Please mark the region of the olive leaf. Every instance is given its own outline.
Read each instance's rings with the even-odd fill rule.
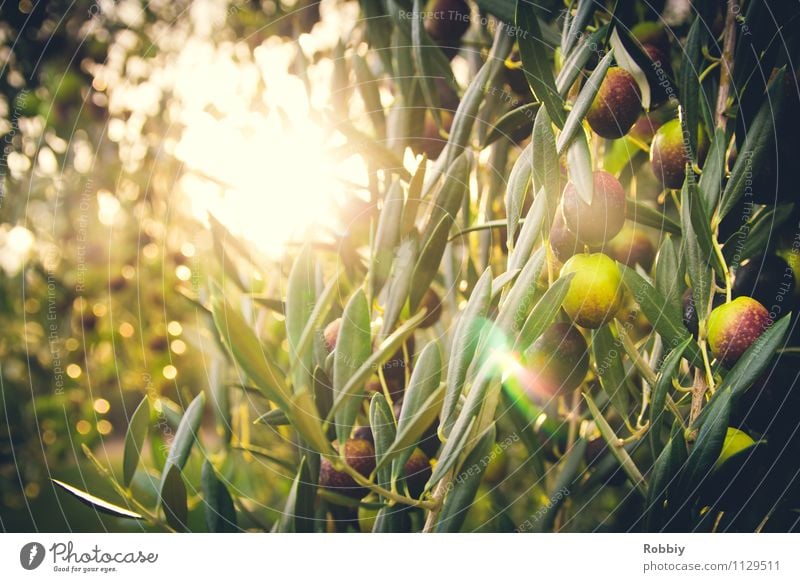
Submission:
[[[285,320],[291,366],[293,390],[297,391],[310,385],[312,365],[312,357],[310,351],[301,356],[298,349],[303,332],[310,318],[317,299],[314,286],[315,274],[313,258],[310,245],[305,245],[295,260],[289,276],[287,290]]]
[[[395,181],[389,188],[383,203],[380,214],[376,231],[369,275],[370,281],[371,296],[376,296],[386,281],[390,273],[394,256],[394,251],[400,239],[403,220],[404,196],[403,190],[399,181]]]
[[[457,411],[457,404],[462,393],[468,370],[475,354],[481,331],[487,323],[486,319],[491,301],[493,285],[491,269],[487,269],[477,283],[454,329],[447,372],[447,385],[441,417],[440,436],[447,437],[451,431]]]
[[[79,489],[64,482],[56,479],[51,479],[51,481],[86,505],[104,513],[117,517],[132,519],[143,519],[143,516],[130,510],[111,503]]]
[[[236,514],[233,501],[227,488],[220,479],[210,461],[206,460],[203,465],[202,472],[202,489],[205,506],[205,519],[209,532],[220,533],[238,531]]]
[[[316,486],[312,481],[306,457],[302,456],[298,469],[287,497],[282,516],[276,526],[277,533],[312,533],[314,529],[315,518],[314,511],[314,501]]]
[[[526,129],[532,129],[533,121],[541,105],[537,102],[523,104],[509,111],[501,116],[491,127],[481,142],[481,148],[484,149],[496,141],[501,138],[509,139]]]
[[[488,463],[485,461],[495,444],[496,434],[496,427],[492,424],[480,436],[477,444],[467,457],[462,465],[463,471],[454,478],[453,487],[446,496],[436,524],[435,531],[439,533],[459,531],[465,521],[467,512],[472,504],[478,489],[482,477]]]
[[[177,465],[173,464],[168,466],[164,473],[159,494],[159,502],[164,511],[165,517],[168,524],[174,529],[178,531],[183,531],[187,529],[188,515],[187,492],[180,469]]]
[[[518,39],[519,49],[523,64],[523,70],[533,93],[536,97],[545,107],[554,123],[560,128],[564,126],[563,104],[555,84],[550,56],[552,49],[546,44],[542,34],[539,22],[533,10],[533,6],[524,0],[518,0],[516,8],[516,25],[523,34]]]
[[[522,151],[512,167],[507,183],[505,205],[506,209],[507,237],[509,247],[513,252],[514,240],[524,204],[530,189],[533,170],[533,140]]]
[[[339,408],[335,417],[337,438],[341,444],[347,439],[356,417],[361,399],[360,395],[363,391],[363,384],[360,390],[345,394],[343,389],[367,359],[372,351],[369,308],[364,291],[360,289],[349,299],[342,316],[342,321],[334,353],[333,384],[334,400]]]
[[[598,92],[611,64],[614,54],[612,49],[605,55],[589,77],[578,95],[559,135],[557,145],[558,151],[563,151],[577,133],[582,130],[582,123]]]
[[[383,394],[377,392],[370,401],[369,419],[374,441],[376,466],[381,467],[376,470],[376,483],[385,488],[391,485],[391,468],[385,460],[387,452],[396,439],[397,429],[393,413],[391,408]]]
[[[123,458],[123,485],[129,486],[134,475],[139,462],[146,435],[148,430],[150,418],[150,410],[147,397],[144,397],[131,416],[126,432],[125,436]]]

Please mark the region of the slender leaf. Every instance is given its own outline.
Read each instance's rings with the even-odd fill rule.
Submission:
[[[174,529],[178,531],[183,531],[187,529],[188,517],[188,509],[186,488],[181,474],[181,470],[177,465],[173,464],[166,467],[160,490],[160,504],[164,510],[167,523]]]
[[[210,461],[205,460],[202,470],[202,488],[205,505],[205,520],[209,532],[221,533],[238,531],[236,514],[233,501],[227,488],[220,479]]]
[[[367,359],[371,352],[371,337],[369,307],[363,290],[359,289],[348,302],[345,308],[335,350],[333,381],[334,400],[339,402],[339,412],[335,417],[337,437],[341,443],[345,442],[352,428],[360,402],[360,391],[345,396],[342,391],[345,386]]]
[[[145,438],[148,430],[150,417],[150,410],[147,397],[145,397],[136,408],[130,419],[126,432],[124,444],[123,463],[123,483],[126,487],[129,486],[133,477],[139,462]]]
[[[75,497],[83,503],[101,512],[117,517],[132,519],[143,519],[142,515],[106,501],[79,489],[61,481],[56,479],[51,479],[51,481]]]
[[[481,331],[486,324],[486,319],[491,301],[493,284],[491,269],[487,269],[477,283],[471,294],[466,306],[458,321],[454,330],[448,365],[447,378],[447,386],[441,418],[440,431],[440,436],[448,437],[455,419],[458,402],[463,389],[469,367],[474,357]]]
[[[523,0],[518,0],[516,8],[516,24],[522,35],[517,39],[523,64],[523,70],[533,93],[537,98],[547,109],[551,119],[560,128],[564,126],[563,104],[555,84],[550,56],[553,52],[553,47],[547,45],[543,37],[538,19],[534,13],[532,5]]]

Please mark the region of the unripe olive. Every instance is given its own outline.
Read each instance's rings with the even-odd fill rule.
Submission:
[[[575,254],[583,251],[584,245],[578,241],[577,236],[567,228],[561,213],[557,213],[555,217],[550,231],[549,242],[552,250],[556,258],[562,262],[566,261]]]
[[[595,171],[593,175],[594,192],[591,204],[586,204],[580,196],[576,187],[572,182],[568,183],[564,190],[562,204],[562,214],[567,228],[577,236],[579,240],[588,245],[599,245],[609,240],[618,234],[625,222],[626,200],[625,192],[620,183],[615,177],[605,171]]]
[[[655,259],[656,251],[655,246],[649,237],[641,230],[630,227],[625,227],[610,241],[604,247],[604,251],[611,257],[617,261],[632,267],[638,264],[646,271],[650,270]]]
[[[664,52],[669,51],[669,36],[663,25],[655,21],[644,21],[638,23],[631,28],[631,33],[635,39],[645,46],[650,45],[655,47]]]
[[[334,352],[337,343],[338,337],[342,322],[342,318],[337,318],[329,323],[325,328],[323,332],[323,337],[325,345],[329,352]]]
[[[562,305],[565,311],[576,324],[586,328],[598,328],[613,317],[623,304],[624,296],[620,271],[616,263],[606,255],[601,253],[577,254],[567,261],[561,269],[561,277],[574,272],[572,280]]]
[[[426,317],[419,323],[418,328],[423,329],[433,326],[434,324],[438,322],[441,316],[441,300],[437,293],[432,289],[428,289],[423,296],[420,303],[420,308],[426,308]]]
[[[556,322],[549,327],[533,344],[525,355],[525,388],[534,399],[541,400],[568,393],[580,386],[588,372],[589,364],[588,348],[585,339],[579,330],[568,323]]]
[[[423,493],[425,485],[431,477],[432,471],[430,461],[427,455],[419,448],[415,448],[404,467],[405,482],[412,497],[417,498]]]
[[[359,499],[363,498],[367,494],[368,489],[357,484],[353,478],[343,471],[336,470],[329,459],[323,457],[320,464],[319,485],[336,493]],[[370,475],[375,468],[375,452],[372,443],[364,439],[351,438],[346,441],[344,447],[344,456],[346,463],[366,478]]]
[[[682,126],[679,119],[674,119],[663,124],[656,133],[651,144],[650,157],[653,172],[665,188],[678,189],[682,187],[686,175],[685,166],[691,160],[687,154],[687,143],[684,137]],[[708,140],[702,127],[698,134],[698,161],[702,164],[708,150]]]
[[[451,58],[457,54],[461,38],[469,27],[471,12],[469,5],[463,0],[431,0],[426,7],[427,16],[424,22],[424,26],[431,38],[440,46],[447,56]]]
[[[634,78],[628,71],[619,67],[610,67],[586,115],[586,119],[594,132],[607,139],[616,139],[626,135],[642,111],[641,94]]]
[[[753,298],[741,296],[726,304],[719,306],[710,313],[708,320],[708,338],[711,351],[715,357],[728,367],[732,366],[763,333],[771,323],[770,315],[766,308]]]

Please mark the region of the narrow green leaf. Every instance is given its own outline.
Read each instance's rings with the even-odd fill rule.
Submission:
[[[594,420],[604,439],[608,444],[611,452],[617,459],[628,477],[639,492],[646,498],[647,496],[647,485],[640,471],[627,451],[621,445],[619,439],[598,408],[591,396],[588,392],[584,392],[584,397],[590,412]]]
[[[551,119],[560,128],[564,126],[563,104],[560,96],[556,88],[550,57],[554,48],[546,44],[542,34],[539,22],[534,12],[532,5],[523,0],[518,0],[516,8],[516,25],[522,34],[517,38],[523,65],[523,70],[533,93],[537,98],[547,109]]]
[[[142,515],[106,501],[56,479],[51,479],[51,481],[75,497],[83,503],[101,512],[117,517],[132,519],[143,519]]]
[[[645,111],[649,110],[651,98],[650,84],[645,73],[628,51],[625,45],[619,35],[618,27],[613,27],[609,41],[611,48],[615,54],[615,59],[618,65],[629,73],[634,79],[640,91],[642,106]]]
[[[544,195],[545,217],[552,217],[558,205],[561,193],[561,176],[555,137],[552,128],[551,120],[546,109],[541,109],[534,122],[532,141],[535,145],[533,149],[533,182],[532,192],[536,192],[538,196]],[[552,218],[543,222],[543,234],[548,236],[551,225]],[[567,125],[559,138],[567,131]]]
[[[660,443],[661,420],[664,410],[667,396],[672,386],[672,382],[679,370],[680,363],[686,348],[691,342],[693,338],[687,338],[681,344],[671,351],[664,360],[658,375],[656,383],[652,391],[652,399],[649,413],[650,427],[650,435],[655,449]]]
[[[213,319],[223,344],[231,355],[233,359],[264,394],[267,398],[285,408],[290,398],[289,389],[286,385],[283,373],[270,360],[268,354],[264,352],[258,339],[238,311],[233,309],[222,296],[220,290],[215,290],[212,294],[211,302]]]
[[[703,68],[702,45],[706,35],[707,25],[702,18],[696,18],[691,26],[684,46],[680,72],[681,84],[680,88],[681,100],[681,123],[688,136],[689,146],[694,158],[697,152],[698,136],[698,128],[700,120],[700,98],[702,83],[699,78]]]
[[[437,533],[455,532],[460,530],[466,518],[467,513],[473,502],[487,464],[485,460],[494,446],[496,437],[496,429],[492,424],[481,436],[479,442],[465,460],[462,466],[462,472],[454,478],[453,487],[446,496],[435,527]]]
[[[303,456],[287,497],[283,513],[276,529],[280,533],[314,533],[314,505],[316,488],[311,479],[307,459]]]
[[[345,308],[334,354],[334,364],[333,379],[334,399],[339,405],[339,411],[335,418],[337,438],[341,444],[348,438],[357,414],[363,389],[347,395],[343,394],[343,389],[371,354],[371,339],[369,307],[363,290],[359,289],[350,299]]]
[[[785,68],[773,77],[768,89],[768,93],[759,110],[748,129],[743,146],[739,152],[730,177],[725,187],[718,211],[719,219],[724,218],[735,206],[751,185],[754,168],[759,168],[767,160],[769,155],[774,154],[775,142],[775,120],[779,118],[782,109]]]
[[[440,386],[441,374],[443,366],[440,345],[436,342],[429,342],[422,351],[416,362],[404,395],[402,406],[398,420],[397,433],[408,438],[408,426],[415,421],[417,417],[427,412],[421,409]],[[397,479],[417,443],[412,442],[404,448],[397,450],[396,457],[393,464],[393,478]],[[438,406],[431,414],[435,419],[439,412]],[[419,437],[429,425],[420,427]]]
[[[688,492],[690,497],[699,491],[703,482],[708,476],[716,461],[721,453],[730,418],[732,392],[728,389],[721,392],[714,407],[713,411],[707,414],[687,460],[685,472],[679,486],[680,491]]]
[[[397,251],[397,255],[388,285],[387,299],[384,307],[383,320],[380,337],[386,337],[394,328],[407,302],[411,287],[418,256],[418,238],[414,230],[409,237],[402,241]]]
[[[340,270],[330,281],[316,300],[310,315],[300,336],[296,346],[296,357],[302,362],[305,358],[306,351],[311,347],[314,334],[318,332],[336,297],[339,289],[339,280],[342,272]]]
[[[512,167],[507,184],[505,201],[508,245],[513,251],[514,240],[524,204],[531,186],[533,167],[533,141],[531,141],[522,151]]]
[[[655,276],[655,287],[664,299],[669,310],[673,313],[682,313],[683,276],[674,244],[668,233],[664,238],[657,256]]]
[[[650,486],[645,507],[645,515],[644,531],[649,532],[659,531],[663,522],[663,517],[665,513],[665,503],[668,499],[668,490],[676,488],[679,471],[684,465],[686,453],[682,430],[677,430],[656,459],[650,478]]]
[[[439,269],[449,239],[450,229],[452,225],[452,218],[444,216],[431,234],[430,238],[426,242],[421,251],[414,270],[413,280],[409,294],[409,301],[411,312],[416,312],[424,295],[430,286]]]
[[[632,198],[626,198],[626,218],[642,226],[648,226],[657,229],[658,231],[677,235],[681,235],[681,225],[660,212]]]
[[[374,440],[376,464],[382,467],[376,471],[376,483],[380,486],[386,488],[391,485],[391,467],[384,459],[387,452],[396,438],[397,430],[393,413],[384,395],[376,392],[370,403],[370,425]]]
[[[422,191],[424,184],[427,165],[427,157],[424,153],[419,160],[417,167],[409,183],[405,208],[403,214],[403,222],[402,233],[403,237],[407,237],[411,232],[416,232],[415,225],[417,217],[417,211],[422,198]]]
[[[386,282],[391,270],[395,249],[399,243],[403,218],[404,194],[400,182],[396,181],[391,185],[385,198],[380,213],[374,243],[374,247],[370,269],[370,280],[371,296],[375,297]]]
[[[364,384],[375,371],[392,357],[420,323],[426,317],[425,313],[421,312],[416,314],[401,325],[397,330],[387,337],[349,379],[338,394],[338,398],[334,400],[333,407],[328,415],[328,419],[338,411],[344,401],[364,388]]]
[[[622,276],[624,284],[642,310],[645,316],[655,329],[662,337],[666,348],[674,348],[681,344],[690,334],[683,325],[680,312],[675,312],[661,293],[646,281],[643,277],[627,266],[618,263]],[[699,348],[691,341],[686,349],[690,362],[701,363]]]
[[[564,298],[569,289],[569,285],[575,273],[571,273],[556,280],[541,297],[528,316],[515,342],[513,350],[524,352],[545,330],[553,320],[559,311]]]
[[[682,242],[683,251],[687,259],[688,274],[692,285],[692,292],[698,319],[703,321],[707,316],[710,308],[712,291],[711,254],[707,241],[703,235],[695,230],[695,224],[698,220],[693,220],[692,216],[695,212],[692,207],[692,189],[687,175],[687,180],[684,184],[681,196],[681,215],[684,234]]]
[[[622,347],[620,342],[615,336],[609,324],[592,331],[591,345],[597,372],[601,386],[618,413],[623,419],[627,419],[628,415],[629,389],[626,371],[621,358]]]
[[[514,136],[526,129],[531,130],[535,116],[540,107],[540,103],[534,102],[524,104],[509,111],[500,117],[489,130],[481,143],[481,149],[484,149],[499,139],[503,138],[510,140]]]
[[[570,179],[575,185],[580,198],[587,204],[591,204],[594,193],[594,187],[591,154],[590,153],[585,131],[578,131],[572,141],[569,143],[567,151],[567,163]]]
[[[534,531],[541,532],[547,532],[553,529],[556,516],[567,497],[575,487],[575,483],[579,478],[579,472],[584,463],[588,442],[583,438],[578,438],[573,445],[562,458],[554,469],[557,471],[555,480],[549,494],[549,503],[543,516],[534,525]]]
[[[174,529],[178,531],[183,531],[187,529],[188,515],[187,492],[181,473],[181,469],[177,465],[171,464],[165,471],[160,490],[159,503],[163,508],[167,523]]]
[[[295,392],[310,385],[312,365],[312,357],[310,351],[301,357],[297,350],[304,330],[311,316],[316,301],[315,284],[315,272],[314,261],[311,246],[306,243],[294,262],[289,277],[287,287],[285,322],[289,349],[293,388]]]
[[[584,33],[583,31],[592,19],[596,8],[594,0],[579,0],[576,8],[575,15],[570,21],[570,25],[562,49],[563,54],[569,54],[573,49],[578,39],[583,37]]]
[[[699,181],[699,188],[707,208],[712,209],[716,208],[722,192],[721,186],[725,171],[725,156],[727,148],[727,141],[725,132],[721,128],[717,128],[712,139],[703,167],[703,171]]]
[[[564,128],[559,135],[557,145],[558,151],[563,151],[577,133],[583,131],[582,123],[596,96],[611,64],[614,55],[613,49],[608,51],[589,77],[575,100],[574,104],[564,124]]]
[[[379,91],[379,82],[375,78],[370,69],[365,59],[359,54],[353,55],[353,67],[356,77],[358,90],[364,103],[365,109],[369,117],[377,135],[381,137],[386,135],[386,121]]]
[[[417,409],[416,412],[406,417],[401,427],[398,423],[398,428],[395,440],[383,456],[377,468],[379,469],[384,466],[390,461],[410,455],[424,433],[431,425],[439,415],[444,396],[444,385],[440,385]],[[405,461],[397,467],[392,467],[395,478],[405,463]]]
[[[447,454],[443,450],[434,468],[431,476],[425,488],[429,490],[445,476],[455,465],[464,452],[468,450],[468,446],[472,439],[473,429],[477,420],[474,416],[469,420],[465,428],[458,437],[457,441],[448,447]]]
[[[175,465],[178,469],[182,469],[185,465],[195,441],[198,437],[198,430],[202,419],[205,402],[205,395],[201,392],[192,401],[187,408],[179,424],[172,441],[165,465],[164,471],[162,475],[162,486],[171,466]]]
[[[292,399],[290,407],[290,419],[295,429],[313,450],[328,457],[333,454],[331,446],[323,430],[321,417],[310,393],[304,390],[296,394]]]
[[[491,269],[487,268],[477,283],[471,294],[466,306],[458,321],[454,330],[448,365],[447,378],[447,386],[442,413],[440,428],[440,436],[448,437],[455,419],[458,402],[463,389],[469,367],[474,357],[481,331],[485,326],[492,295],[492,276]]]
[[[233,501],[227,488],[220,479],[210,461],[206,460],[203,465],[202,472],[202,489],[205,506],[205,520],[209,532],[222,533],[239,531],[237,524],[236,514]]]
[[[534,299],[538,293],[537,282],[545,261],[545,250],[541,246],[527,262],[508,293],[499,310],[495,325],[498,330],[505,333],[507,337],[511,337],[519,333],[528,316],[530,311],[535,303]]]
[[[596,54],[597,47],[603,44],[608,32],[608,25],[604,25],[589,35],[584,35],[580,43],[566,58],[563,65],[556,78],[556,86],[559,93],[564,98],[575,81],[583,71],[590,58]]]
[[[126,487],[129,486],[133,477],[139,462],[144,442],[148,429],[150,417],[150,411],[147,397],[144,397],[131,416],[126,432],[124,444],[123,463],[123,483]]]

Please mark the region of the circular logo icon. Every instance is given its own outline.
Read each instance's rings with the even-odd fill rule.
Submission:
[[[33,570],[40,566],[45,557],[45,549],[43,545],[37,542],[30,542],[23,546],[20,552],[20,562],[23,568],[27,570]]]

